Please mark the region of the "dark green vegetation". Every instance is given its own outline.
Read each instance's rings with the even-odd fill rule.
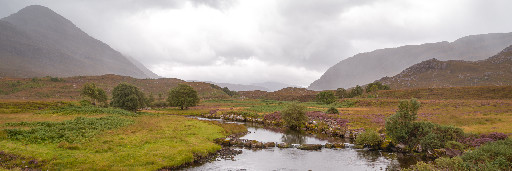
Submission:
[[[383,140],[379,133],[373,130],[367,130],[356,137],[355,142],[356,144],[372,148],[377,149],[379,149],[379,146],[382,144]]]
[[[417,118],[417,113],[421,103],[414,99],[409,101],[401,101],[397,112],[386,120],[385,126],[387,134],[395,143],[407,145],[411,149],[418,148],[418,151],[429,150],[444,148],[447,141],[455,141],[459,138],[463,138],[464,134],[462,129],[450,126],[446,126],[430,123],[432,122],[416,122]]]
[[[183,84],[181,84],[176,87],[170,90],[169,95],[167,100],[171,107],[178,107],[183,110],[184,109],[188,109],[189,107],[196,106],[199,102],[200,100],[198,96],[196,91],[190,86]]]
[[[379,91],[380,90],[390,90],[390,87],[387,85],[385,85],[380,82],[376,81],[376,82],[371,83],[367,85],[365,89],[366,93],[370,93]]]
[[[5,129],[8,139],[20,141],[24,143],[57,143],[62,142],[73,143],[77,143],[85,141],[101,132],[125,126],[133,123],[133,121],[129,119],[121,118],[117,116],[106,116],[108,117],[93,118],[78,117],[72,120],[61,122],[22,122],[6,123],[5,125],[9,127],[27,127],[30,129]]]
[[[87,97],[93,101],[94,101],[94,104],[98,103],[98,102],[102,104],[103,106],[107,106],[108,105],[107,102],[108,98],[106,92],[102,89],[96,86],[96,84],[92,83],[88,83],[87,85],[86,83],[82,89],[81,94],[82,95],[86,97]]]
[[[285,124],[288,128],[293,129],[297,129],[303,127],[305,123],[307,120],[305,106],[295,103],[290,103],[281,113],[282,117]]]
[[[510,170],[512,167],[512,138],[507,139],[488,143],[474,150],[466,152],[460,156],[451,158],[445,157],[440,158],[436,159],[433,163],[428,164],[424,162],[420,162],[413,166],[410,170],[486,170],[490,171],[505,170]]]
[[[113,107],[117,107],[134,112],[146,106],[146,100],[144,94],[136,87],[132,85],[125,83],[121,83],[113,89],[112,94],[112,99],[111,104]]]
[[[316,100],[318,103],[325,104],[330,104],[335,102],[336,100],[335,94],[331,91],[323,91],[319,93],[316,96]]]

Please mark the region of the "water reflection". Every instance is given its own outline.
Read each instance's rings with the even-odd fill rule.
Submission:
[[[389,153],[378,151],[358,150],[349,148],[343,149],[324,149],[317,151],[306,151],[293,148],[282,149],[275,147],[276,148],[262,149],[258,150],[242,149],[243,153],[234,157],[234,161],[230,160],[220,160],[192,168],[188,168],[184,170],[398,170],[401,168],[406,168],[420,160],[412,156],[404,156],[403,154]],[[321,139],[301,132],[290,130],[285,130],[274,127],[265,127],[261,125],[248,123],[239,123],[244,124],[249,128],[250,133],[240,138],[267,142],[283,142],[291,144],[324,144],[330,142],[344,142],[344,140],[339,138]]]
[[[287,130],[282,136],[281,140],[286,143],[289,144],[305,144],[306,142],[306,136],[304,136],[304,134],[298,131],[291,130]]]

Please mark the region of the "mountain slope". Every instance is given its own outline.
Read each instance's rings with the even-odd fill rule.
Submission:
[[[3,64],[0,64],[0,76],[19,77],[25,77],[54,76],[64,77],[82,75],[92,75],[115,74],[135,77],[138,78],[151,78],[147,75],[120,53],[116,51],[106,44],[90,36],[77,27],[70,21],[49,9],[42,6],[34,5],[23,8],[18,12],[0,20],[0,58]]]
[[[311,84],[308,88],[314,90],[321,90],[352,87],[356,85],[363,85],[386,76],[393,76],[399,73],[408,67],[412,65],[428,59],[435,58],[442,60],[465,60],[472,61],[484,59],[497,53],[506,47],[512,44],[512,33],[491,33],[493,34],[474,35],[461,38],[451,43],[447,42],[430,43],[419,45],[410,45],[394,48],[381,49],[370,52],[358,54],[352,57],[341,61],[329,69],[317,80]]]
[[[496,55],[487,59],[478,61],[463,61],[459,60],[441,61],[435,59],[431,59],[414,65],[406,69],[398,75],[391,77],[385,77],[379,80],[383,83],[389,85],[393,89],[416,88],[450,87],[469,86],[495,86],[512,85],[512,46],[509,46]]]

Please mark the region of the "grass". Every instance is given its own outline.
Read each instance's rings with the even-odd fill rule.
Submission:
[[[173,167],[192,161],[198,156],[204,156],[222,148],[213,142],[213,140],[227,135],[246,131],[245,126],[235,125],[227,125],[191,119],[182,116],[153,114],[149,115],[126,116],[99,110],[84,114],[77,112],[68,113],[64,115],[59,112],[54,113],[49,111],[67,111],[70,106],[65,106],[60,109],[47,109],[44,114],[24,113],[6,113],[0,114],[0,156],[4,155],[0,168],[7,169],[22,169],[26,166],[44,170],[156,170],[163,167]],[[27,163],[32,160],[32,164]]]
[[[421,121],[428,121],[443,125],[450,125],[463,128],[465,132],[476,133],[486,133],[495,132],[512,133],[512,124],[508,124],[512,121],[512,100],[475,100],[459,99],[423,100],[419,99],[422,105],[417,115]],[[358,98],[356,99],[345,99],[329,105],[321,104],[314,102],[301,102],[301,104],[306,106],[308,111],[320,111],[325,112],[330,106],[335,106],[340,113],[337,117],[351,121],[347,124],[351,130],[361,128],[378,130],[384,128],[386,118],[395,113],[400,99],[366,98]],[[189,115],[200,115],[206,113],[211,110],[218,110],[223,113],[228,113],[232,111],[255,113],[262,115],[280,111],[290,102],[283,101],[263,100],[245,100],[227,99],[225,100],[214,100],[204,101],[198,106],[185,111],[174,109],[160,109],[168,114]]]

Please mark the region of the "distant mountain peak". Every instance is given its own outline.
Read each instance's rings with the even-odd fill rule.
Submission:
[[[28,77],[51,76],[65,77],[82,75],[86,76],[110,74],[129,76],[137,78],[154,78],[156,75],[148,75],[128,59],[119,52],[113,49],[108,45],[84,32],[69,20],[46,7],[39,5],[33,5],[24,8],[9,16],[0,20],[4,21],[0,24],[0,62],[0,76],[17,77]]]

